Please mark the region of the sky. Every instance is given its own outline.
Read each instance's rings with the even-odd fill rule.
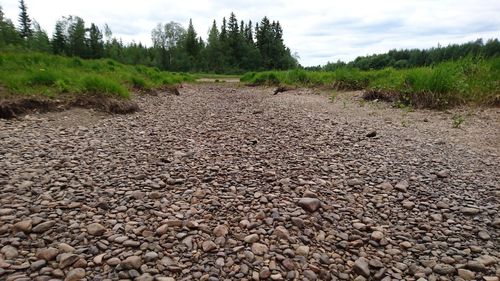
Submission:
[[[233,11],[239,20],[258,22],[265,16],[271,19],[280,21],[284,31],[284,40],[286,45],[299,56],[299,62],[304,66],[322,65],[339,60],[350,61],[358,56],[386,52],[392,49],[411,48],[426,48],[453,43],[461,43],[483,38],[500,38],[500,1],[496,0],[357,0],[309,0],[305,1],[285,0],[215,0],[196,1],[192,0],[144,0],[140,1],[122,0],[25,0],[29,15],[38,22],[51,35],[56,20],[66,15],[77,15],[84,19],[88,26],[92,22],[101,27],[106,23],[110,26],[114,36],[126,42],[136,41],[151,45],[151,30],[159,23],[174,21],[187,27],[190,17],[198,34],[205,39],[214,18],[220,25],[222,17],[228,18]],[[5,15],[17,24],[18,12],[18,0],[0,0]]]

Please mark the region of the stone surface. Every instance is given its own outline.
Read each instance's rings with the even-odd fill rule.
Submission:
[[[319,209],[321,205],[321,201],[319,199],[315,198],[301,198],[298,203],[298,205],[308,212],[314,212]]]

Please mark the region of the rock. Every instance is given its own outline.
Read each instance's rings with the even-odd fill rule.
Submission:
[[[308,257],[309,253],[309,246],[300,246],[295,250],[295,254],[299,256],[301,256]]]
[[[36,261],[32,263],[31,262],[30,268],[32,271],[36,271],[43,267],[47,264],[46,260],[38,260]]]
[[[395,185],[395,189],[400,191],[403,192],[407,192],[407,190],[409,186],[408,182],[405,180],[399,182]]]
[[[15,232],[19,232],[19,231],[23,232],[28,233],[32,230],[32,225],[33,221],[30,219],[26,220],[24,220],[14,224],[12,227],[12,231]]]
[[[375,131],[370,131],[370,132],[366,134],[366,137],[372,138],[376,136],[377,136],[377,132]]]
[[[268,247],[266,245],[259,243],[253,243],[251,249],[253,254],[260,256],[264,255],[268,253]]]
[[[311,270],[304,270],[303,274],[307,279],[312,281],[317,280],[317,274],[315,273]]]
[[[256,242],[259,241],[259,235],[257,234],[251,234],[249,235],[244,238],[244,242],[251,244]]]
[[[106,265],[107,264],[111,266],[116,266],[122,263],[122,262],[119,258],[115,257],[113,257],[109,259],[106,261]]]
[[[449,176],[449,172],[446,170],[442,170],[436,173],[436,175],[440,178],[447,178]]]
[[[378,241],[382,240],[384,238],[384,234],[380,231],[374,231],[373,233],[372,231],[371,237],[373,240]]]
[[[90,235],[96,236],[100,236],[106,232],[106,228],[102,225],[98,223],[93,223],[87,226],[87,230]]]
[[[480,231],[479,233],[478,231],[478,235],[480,239],[485,240],[490,240],[491,237],[490,236],[488,232],[484,231]]]
[[[411,201],[403,201],[402,204],[405,209],[410,210],[414,208],[415,204]]]
[[[351,179],[347,180],[347,185],[350,186],[356,186],[363,185],[364,183],[361,179],[355,178],[353,179]]]
[[[321,201],[319,199],[315,198],[301,198],[298,203],[298,205],[308,212],[314,212],[319,209],[321,205]]]
[[[434,272],[441,275],[450,275],[454,273],[455,273],[455,269],[453,266],[446,264],[436,264],[433,269]]]
[[[31,232],[36,233],[42,233],[47,231],[53,227],[56,223],[55,221],[51,220],[49,221],[48,221],[41,223],[37,225],[32,228]]]
[[[85,278],[86,274],[85,270],[81,268],[76,268],[72,270],[66,275],[65,281],[77,281],[82,279]]]
[[[70,245],[69,245],[65,243],[60,243],[58,246],[59,250],[65,253],[73,253],[75,252],[75,248]]]
[[[142,260],[140,256],[130,256],[123,260],[121,264],[126,268],[133,269],[138,269],[140,268],[142,264]]]
[[[216,237],[221,237],[227,235],[229,231],[228,227],[224,225],[218,225],[214,230],[213,232]]]
[[[277,226],[273,232],[274,236],[275,234],[278,238],[289,241],[290,237],[288,230],[285,227],[281,226]]]
[[[46,261],[51,261],[55,259],[59,253],[59,250],[55,248],[51,247],[47,248],[43,248],[38,250],[36,254],[36,256],[38,259],[42,259]]]
[[[168,233],[169,226],[166,224],[164,224],[162,225],[156,229],[155,233],[160,236],[164,235],[164,234]]]
[[[466,265],[466,268],[471,270],[474,271],[479,272],[483,272],[487,270],[486,266],[482,263],[479,261],[468,261]]]
[[[147,252],[144,256],[144,260],[147,262],[155,261],[158,257],[159,255],[155,252]]]
[[[264,267],[260,270],[259,275],[260,279],[266,279],[270,277],[271,273],[270,269],[268,267]]]
[[[70,253],[63,253],[58,256],[59,263],[59,268],[62,269],[63,269],[72,265],[81,258],[78,255]]]
[[[494,257],[489,255],[484,255],[477,258],[476,257],[476,261],[477,261],[482,264],[486,266],[490,266],[496,264],[497,262],[497,258]]]
[[[209,252],[214,250],[218,247],[217,246],[213,241],[207,240],[202,243],[202,248],[204,252]]]
[[[145,273],[141,275],[136,278],[135,281],[154,281],[155,278],[150,274],[149,273]]]
[[[11,260],[17,258],[19,255],[18,251],[15,247],[8,245],[1,248],[0,253],[2,253],[7,260]]]
[[[471,216],[476,215],[480,212],[480,210],[476,208],[466,207],[465,207],[461,209],[462,214]]]
[[[460,268],[459,270],[458,268],[458,274],[462,279],[467,280],[475,280],[475,273],[471,271],[464,269]]]
[[[353,268],[354,272],[367,278],[370,276],[370,273],[368,261],[364,258],[363,257],[358,259],[354,262]]]

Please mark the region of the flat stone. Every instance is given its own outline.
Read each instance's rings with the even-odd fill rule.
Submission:
[[[252,251],[252,253],[256,255],[261,256],[268,253],[269,250],[267,246],[263,244],[259,243],[253,243],[251,247]]]
[[[314,212],[319,209],[321,205],[321,201],[319,199],[315,198],[301,198],[298,203],[298,205],[308,212]]]
[[[218,247],[217,246],[213,241],[207,240],[202,243],[202,248],[204,252],[209,252],[214,250]]]
[[[81,268],[76,268],[70,271],[69,271],[64,280],[67,281],[78,281],[84,278],[85,278],[86,274],[85,270]]]
[[[354,272],[367,278],[370,276],[369,264],[368,263],[367,259],[362,257],[362,258],[357,259],[354,263],[353,268]]]
[[[142,260],[140,256],[130,256],[123,260],[121,264],[127,268],[132,269],[138,269],[140,268],[142,264]]]
[[[53,227],[56,223],[55,221],[51,220],[49,221],[48,221],[41,223],[37,225],[32,228],[31,232],[36,233],[42,233],[47,231]]]
[[[309,246],[300,246],[295,250],[295,254],[299,256],[301,256],[308,257],[309,253]]]
[[[36,256],[38,259],[42,259],[47,261],[51,261],[55,259],[59,253],[59,250],[55,248],[51,247],[47,248],[43,248],[38,250],[36,254]]]
[[[98,223],[93,223],[87,226],[87,230],[90,235],[96,236],[100,236],[106,232],[106,228],[102,225]]]
[[[249,243],[249,244],[254,243],[258,241],[259,241],[259,235],[257,234],[251,234],[249,235],[244,238],[244,242]]]
[[[24,220],[14,224],[12,227],[12,231],[14,232],[18,232],[21,231],[27,233],[29,233],[32,229],[32,225],[33,221],[30,219],[26,220]]]

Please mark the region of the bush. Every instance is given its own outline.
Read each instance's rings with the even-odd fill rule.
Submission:
[[[28,84],[35,86],[35,85],[46,86],[50,86],[54,85],[57,80],[59,79],[59,75],[55,72],[49,70],[41,69],[39,70],[34,72],[28,75]]]
[[[82,79],[82,88],[83,92],[95,94],[107,94],[114,95],[125,98],[129,98],[129,92],[122,86],[118,83],[108,78],[100,76],[94,75],[88,75]]]

